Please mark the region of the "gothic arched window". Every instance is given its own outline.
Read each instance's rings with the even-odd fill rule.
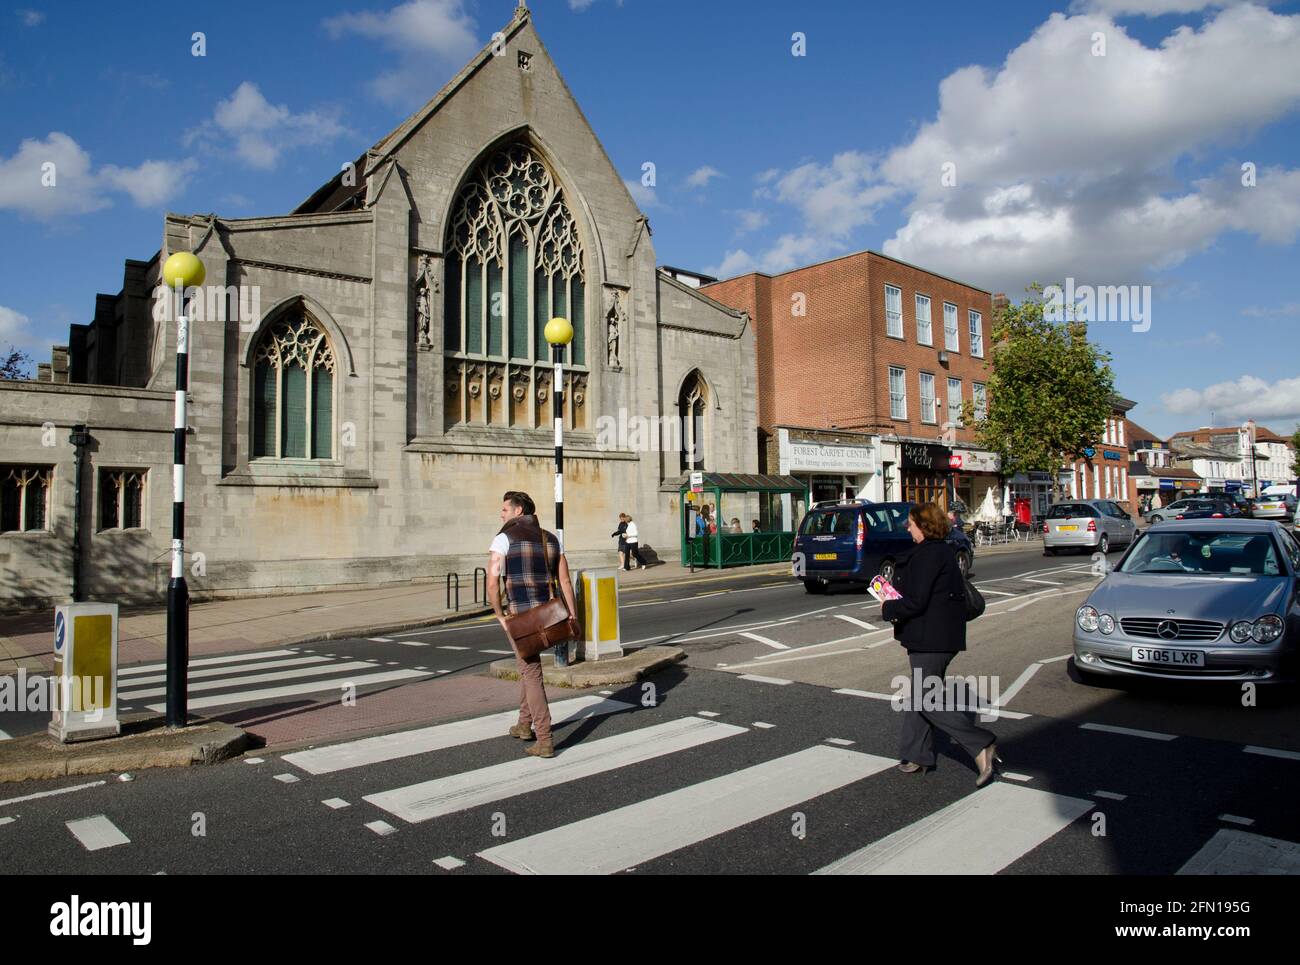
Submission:
[[[584,251],[575,222],[557,180],[535,151],[525,143],[514,143],[489,153],[459,190],[451,212],[446,249],[444,352],[458,360],[448,368],[449,422],[544,426],[550,417],[542,413],[550,390],[550,349],[543,334],[546,323],[554,315],[568,318],[575,332],[563,360],[567,367],[586,368],[586,279]],[[579,373],[565,373],[574,406],[565,415],[576,426],[585,423],[581,409],[586,377]]]
[[[708,395],[707,385],[696,369],[684,382],[678,400],[678,408],[681,425],[682,452],[681,457],[681,471],[686,472],[705,469],[706,418]]]
[[[302,310],[281,317],[265,328],[254,354],[253,401],[253,457],[313,459],[333,458],[334,354],[324,331]]]

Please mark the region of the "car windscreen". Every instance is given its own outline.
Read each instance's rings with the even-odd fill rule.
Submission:
[[[1133,574],[1158,574],[1275,577],[1284,575],[1273,539],[1268,534],[1164,531],[1144,533],[1118,568],[1118,572]]]
[[[1047,519],[1094,518],[1098,515],[1094,508],[1086,504],[1060,504],[1050,507]]]

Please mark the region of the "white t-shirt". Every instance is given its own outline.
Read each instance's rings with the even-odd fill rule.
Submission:
[[[498,533],[491,542],[490,548],[490,552],[494,553],[498,553],[504,556],[508,554],[509,544],[508,537],[503,533]]]
[[[629,521],[624,536],[625,542],[630,543],[639,542],[638,530],[634,522]]]

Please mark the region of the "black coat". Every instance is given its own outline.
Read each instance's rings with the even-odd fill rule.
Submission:
[[[902,599],[887,601],[882,606],[881,617],[894,623],[894,636],[908,651],[957,653],[966,648],[965,605],[960,571],[954,550],[943,540],[926,539],[896,566],[895,588],[902,594]]]
[[[615,532],[611,533],[611,537],[618,536],[618,541],[617,548],[620,553],[625,551],[626,547],[626,541],[624,535],[628,526],[626,522],[620,521]]]

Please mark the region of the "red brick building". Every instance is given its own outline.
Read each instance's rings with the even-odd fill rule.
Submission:
[[[774,275],[756,272],[701,286],[701,291],[721,303],[748,312],[755,326],[758,370],[759,472],[788,473],[808,479],[816,500],[864,494],[876,500],[937,500],[946,506],[950,494],[959,495],[973,513],[992,516],[1001,511],[997,456],[977,448],[974,433],[959,422],[962,401],[985,404],[994,298],[989,292],[869,250]]]

